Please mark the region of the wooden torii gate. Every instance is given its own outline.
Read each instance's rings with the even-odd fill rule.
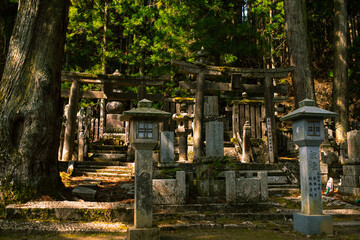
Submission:
[[[294,71],[294,67],[271,69],[254,69],[230,67],[224,67],[192,64],[184,61],[172,60],[171,64],[179,68],[178,72],[188,74],[196,75],[196,82],[180,82],[180,87],[184,89],[196,89],[195,100],[194,139],[194,159],[201,157],[203,145],[202,133],[203,129],[204,107],[204,96],[206,92],[220,91],[256,93],[264,94],[265,102],[266,119],[268,132],[269,160],[270,164],[274,162],[277,153],[275,144],[275,130],[274,107],[273,101],[274,93],[282,93],[287,92],[289,86],[273,86],[273,78],[286,78],[290,72]],[[259,78],[264,80],[262,85],[252,84],[241,84],[241,78]],[[208,79],[213,79],[220,76],[225,77],[231,77],[231,83],[205,81]]]
[[[61,75],[61,82],[72,82],[71,90],[61,89],[61,97],[69,97],[68,117],[65,128],[63,151],[62,160],[66,161],[71,160],[75,135],[76,117],[79,99],[84,98],[118,100],[140,100],[146,98],[153,101],[159,101],[163,100],[163,94],[146,94],[146,86],[163,86],[165,81],[170,81],[172,76],[137,76],[133,77],[129,76],[124,76],[117,73],[117,71],[113,74],[95,74],[71,72],[63,71]],[[103,86],[102,91],[80,91],[82,84],[99,84]],[[124,92],[120,92],[118,88],[122,86],[138,86],[138,93]],[[100,129],[103,129],[105,106],[101,105],[100,110],[102,117],[100,115]],[[104,130],[100,130],[100,139]]]

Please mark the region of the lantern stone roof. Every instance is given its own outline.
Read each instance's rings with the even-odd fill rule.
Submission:
[[[280,121],[286,121],[293,120],[301,118],[321,118],[323,119],[335,117],[339,114],[326,110],[316,107],[316,104],[314,100],[308,99],[304,99],[303,101],[299,102],[299,108],[288,114],[283,117],[280,118]]]
[[[170,117],[171,113],[156,109],[152,108],[151,107],[152,103],[153,102],[147,99],[142,100],[138,102],[138,107],[127,111],[124,111],[120,118],[121,121],[129,121],[133,119],[156,120],[161,121],[166,119]]]

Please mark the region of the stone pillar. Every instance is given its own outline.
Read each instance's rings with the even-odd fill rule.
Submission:
[[[261,200],[263,201],[267,201],[268,199],[268,182],[267,171],[259,171],[258,174],[258,178],[260,178],[260,190]]]
[[[106,116],[105,109],[105,99],[101,99],[100,102],[100,110],[99,127],[99,134],[98,136],[100,141],[103,137],[105,122],[105,114]]]
[[[163,163],[173,163],[174,161],[174,132],[170,131],[164,131],[162,132],[161,133],[160,155],[160,161]]]
[[[251,131],[251,127],[248,121],[246,121],[243,127],[243,138],[242,151],[243,149],[242,158],[242,162],[246,163],[250,163],[250,158],[251,160],[250,154],[250,150],[251,146],[250,143]]]
[[[218,96],[205,96],[204,99],[204,116],[219,116],[219,111]]]
[[[186,172],[184,171],[177,171],[176,174],[176,192],[178,200],[178,204],[185,204],[186,202]]]
[[[224,156],[224,131],[223,122],[215,121],[210,121],[205,124],[206,128],[206,156]]]
[[[134,224],[135,228],[151,228],[153,221],[153,212],[152,208],[153,204],[152,200],[152,171],[153,159],[152,155],[153,145],[147,149],[135,150],[135,206],[134,213],[135,211],[134,220]]]
[[[348,156],[348,160],[344,163],[348,165],[350,164],[354,164],[355,165],[360,164],[360,132],[359,130],[355,130],[347,133],[347,138]]]
[[[202,72],[198,74],[196,82],[197,86],[196,90],[195,109],[194,130],[194,160],[198,159],[202,156],[203,148],[203,136],[202,138],[203,130],[204,108],[204,98],[205,80],[205,76],[204,72]]]
[[[67,116],[67,120],[65,126],[64,143],[63,148],[62,159],[63,161],[67,161],[72,160],[72,154],[73,152],[76,127],[76,117],[79,98],[80,92],[80,88],[81,84],[77,81],[73,81],[71,86],[70,93],[69,102],[69,106]]]
[[[236,204],[236,176],[235,171],[227,171],[225,172],[226,190],[226,202],[229,204]]]

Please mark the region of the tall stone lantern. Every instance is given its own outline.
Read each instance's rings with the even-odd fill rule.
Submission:
[[[146,99],[144,99],[138,102],[138,108],[123,112],[121,119],[123,121],[130,121],[130,143],[135,149],[135,196],[134,219],[134,227],[128,229],[127,240],[138,240],[136,239],[156,240],[160,239],[159,229],[153,227],[153,206],[152,183],[152,171],[153,161],[152,152],[158,141],[158,122],[166,119],[170,117],[171,113],[166,112],[152,108],[151,107],[152,102]]]
[[[332,112],[316,107],[315,101],[309,99],[305,99],[299,103],[300,108],[279,119],[282,121],[293,121],[293,142],[299,146],[300,171],[301,193],[301,213],[294,213],[294,230],[307,235],[320,234],[333,234],[332,217],[323,215],[322,212],[322,197],[321,180],[320,163],[319,146],[324,140],[324,126],[323,119],[337,117],[336,113]]]

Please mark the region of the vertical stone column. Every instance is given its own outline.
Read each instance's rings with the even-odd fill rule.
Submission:
[[[229,204],[236,204],[236,176],[235,171],[227,171],[225,172],[226,190],[226,202]]]
[[[100,111],[99,128],[99,134],[98,136],[100,140],[103,138],[104,129],[105,123],[105,114],[106,116],[105,109],[105,99],[101,99],[100,102]]]
[[[135,213],[134,218],[134,222],[135,228],[151,228],[153,221],[153,212],[152,205],[153,207],[152,184],[152,166],[153,162],[152,151],[152,146],[151,148],[138,150],[137,148],[135,151],[135,207],[134,211]]]
[[[184,171],[177,171],[176,174],[176,191],[178,200],[178,204],[185,204],[186,202],[186,172]]]
[[[72,160],[72,155],[74,144],[76,124],[76,117],[78,104],[80,93],[80,88],[81,84],[77,81],[73,81],[71,86],[70,93],[69,102],[69,106],[67,116],[68,117],[65,126],[64,143],[63,147],[62,160],[64,161],[68,161]]]
[[[321,182],[320,163],[319,148],[312,146],[310,147],[304,146],[299,148],[300,168],[301,193],[302,207],[302,213],[310,215],[318,215],[322,214],[322,199]]]
[[[246,121],[243,127],[243,142],[242,151],[243,149],[242,158],[242,162],[246,163],[250,163],[250,158],[251,160],[250,154],[250,150],[251,146],[250,145],[251,129],[250,125],[248,121]]]

